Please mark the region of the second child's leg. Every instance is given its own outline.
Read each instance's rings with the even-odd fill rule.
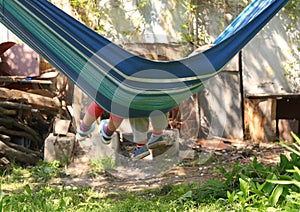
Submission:
[[[102,120],[100,124],[100,131],[102,135],[102,142],[106,144],[109,144],[111,141],[112,136],[116,130],[121,124],[123,120],[124,119],[113,115],[110,115],[110,119],[108,120]]]
[[[131,126],[133,134],[133,139],[136,144],[136,148],[133,155],[133,159],[137,159],[135,160],[141,159],[149,155],[150,155],[150,153],[148,149],[146,144],[147,142],[147,134],[149,127],[149,118],[132,118],[130,119],[129,119]]]
[[[166,144],[166,142],[163,137],[164,130],[168,125],[168,119],[167,121],[168,114],[158,114],[160,115],[155,115],[150,118],[153,129],[152,134],[148,142],[147,143],[148,148],[151,149],[159,148],[159,147],[167,145]]]

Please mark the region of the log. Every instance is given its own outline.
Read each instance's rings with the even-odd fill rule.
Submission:
[[[40,79],[36,79],[24,76],[0,76],[0,82],[13,83],[23,83],[40,84],[50,84],[51,86],[52,82],[51,80]]]
[[[52,81],[50,80],[44,80],[30,79],[24,78],[26,79],[18,79],[6,77],[4,78],[5,77],[0,77],[0,82],[7,83],[20,83],[37,84],[42,84],[51,85],[52,83]]]
[[[24,80],[28,77],[24,76],[0,76],[0,82],[5,82],[6,80],[10,80],[14,82],[21,81],[19,80]]]
[[[39,133],[38,133],[34,130],[25,124],[21,122],[19,122],[13,118],[9,117],[10,116],[5,116],[1,114],[0,119],[0,123],[9,128],[13,128],[15,129],[17,128],[24,131],[29,133],[36,137],[39,141]]]
[[[32,94],[36,94],[46,97],[53,98],[55,97],[53,93],[46,89],[28,89],[27,92]]]
[[[16,110],[12,110],[6,109],[0,106],[0,114],[7,115],[17,115],[17,111]]]
[[[4,127],[5,126],[0,126],[0,133],[1,133],[11,136],[22,137],[27,138],[33,142],[33,146],[39,147],[40,146],[39,144],[40,142],[30,134],[26,132],[22,131],[11,130]]]
[[[40,74],[41,75],[36,78],[38,79],[47,79],[56,78],[59,74],[59,72],[54,68],[50,68],[42,71],[44,72]]]
[[[30,105],[20,103],[8,101],[0,101],[0,107],[8,108],[19,109],[25,109],[29,110],[32,109],[32,106]]]
[[[27,154],[31,154],[38,157],[42,158],[43,156],[43,154],[41,152],[32,150],[20,145],[14,143],[1,140],[4,143],[8,146],[22,152]]]
[[[53,110],[58,111],[61,106],[60,102],[57,98],[53,98],[45,97],[41,95],[29,93],[22,91],[13,89],[9,89],[1,87],[0,88],[0,99],[8,100],[23,101],[25,99],[29,102],[27,103],[37,108],[41,108],[51,110]]]
[[[4,124],[7,127],[2,126],[1,128],[1,132],[6,133],[9,135],[18,135],[13,133],[17,133],[17,132],[13,130],[12,132],[7,130],[6,128],[15,129],[17,128],[23,131],[27,132],[27,134],[31,136],[28,137],[27,135],[26,138],[27,138],[38,144],[42,143],[42,139],[40,138],[41,136],[34,130],[24,124],[20,123],[15,121],[15,119],[6,116],[4,117],[0,117],[0,123]],[[20,136],[22,137],[19,133],[18,136]]]
[[[0,107],[2,107],[8,109],[14,109],[18,111],[27,110],[31,110],[31,113],[34,114],[35,117],[39,117],[43,116],[41,114],[45,113],[47,117],[48,116],[56,116],[58,111],[44,109],[40,109],[40,110],[34,108],[34,110],[31,109],[33,109],[32,105],[26,104],[27,103],[22,103],[7,101],[0,101]],[[0,116],[2,115],[0,112]],[[43,120],[43,118],[40,119]]]
[[[23,152],[10,147],[7,144],[0,140],[0,154],[5,157],[12,161],[15,161],[20,163],[25,164],[35,165],[41,158],[33,154]]]
[[[7,142],[11,141],[11,137],[7,135],[1,134],[0,135],[0,140],[3,140],[1,141]]]

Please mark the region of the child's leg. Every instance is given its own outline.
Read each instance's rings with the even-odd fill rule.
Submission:
[[[165,128],[166,128],[168,124],[168,119],[167,121],[168,114],[158,114],[160,115],[155,115],[150,118],[153,129],[152,134],[148,142],[147,143],[148,148],[151,149],[158,148],[166,145],[166,142],[163,137],[163,132]]]
[[[152,135],[153,136],[160,136],[162,135],[164,130],[168,125],[168,114],[160,114],[158,115],[154,115],[150,117],[150,120],[153,128]]]
[[[89,106],[87,111],[85,114],[83,119],[80,124],[78,131],[79,136],[77,136],[78,141],[79,140],[82,140],[89,134],[94,130],[94,122],[101,116],[104,111],[103,109],[94,102],[92,102]]]
[[[133,138],[134,142],[135,143],[140,146],[142,146],[146,144],[147,140],[147,134],[149,127],[149,118],[132,118],[130,119],[129,119],[133,134]]]
[[[116,130],[121,124],[123,120],[123,118],[112,115],[110,115],[110,120],[108,125],[108,129],[112,131],[116,131]]]
[[[88,126],[90,126],[101,116],[104,111],[99,105],[94,102],[92,102],[89,106],[87,112],[86,112],[84,117],[83,119],[83,123]]]
[[[131,118],[133,119],[129,119],[133,133],[133,139],[137,146],[133,156],[134,159],[141,159],[149,155],[150,153],[146,145],[145,145],[147,142],[147,134],[149,126],[149,118]]]
[[[123,120],[124,119],[113,115],[110,115],[110,119],[108,120],[102,120],[100,126],[101,129],[100,130],[102,135],[105,140],[104,142],[105,144],[109,144],[112,136],[113,134],[116,130],[121,124]]]

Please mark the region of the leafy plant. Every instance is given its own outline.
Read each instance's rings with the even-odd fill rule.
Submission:
[[[300,200],[299,196],[300,188],[300,139],[293,132],[292,135],[296,141],[292,146],[284,143],[280,144],[291,151],[290,158],[282,154],[280,156],[280,162],[276,167],[267,166],[267,167],[257,161],[255,157],[252,164],[242,166],[239,162],[235,164],[231,171],[227,171],[223,168],[220,169],[226,179],[224,183],[229,189],[227,192],[227,200],[231,208],[238,208],[242,210],[253,208],[260,208],[260,210],[264,210],[267,208],[273,208],[279,205],[284,205],[288,208],[291,209],[299,208]]]
[[[298,136],[294,133],[293,132],[291,133],[296,142],[292,144],[292,146],[285,143],[281,143],[281,145],[292,152],[290,155],[290,160],[288,160],[286,156],[281,156],[281,162],[279,166],[278,167],[283,175],[279,175],[277,179],[267,180],[269,182],[278,185],[275,187],[279,187],[282,188],[282,192],[278,193],[277,195],[282,197],[286,202],[288,198],[294,198],[298,200],[298,202],[299,203],[295,204],[299,206],[300,199],[299,195],[295,195],[295,194],[299,194],[300,190],[300,140]]]
[[[31,172],[31,177],[35,179],[35,181],[40,182],[46,182],[52,178],[57,177],[59,177],[63,175],[63,172],[61,171],[62,165],[60,161],[46,162],[40,161],[36,166],[32,167]]]
[[[233,172],[234,176],[228,173],[227,176],[230,176],[227,183],[231,186],[231,191],[227,189],[227,195],[228,201],[232,208],[238,207],[243,210],[250,207],[265,207],[268,202],[268,197],[275,198],[275,193],[272,195],[272,191],[275,186],[270,183],[265,182],[265,179],[272,179],[274,176],[270,167],[265,167],[255,159],[251,165],[247,165],[245,169],[241,166],[235,166],[235,170],[240,170],[237,172]],[[236,168],[239,167],[239,169]]]
[[[262,164],[257,162],[256,156],[253,160],[252,164],[247,164],[243,165],[239,162],[235,163],[231,171],[227,171],[226,169],[222,167],[218,167],[218,168],[223,175],[224,173],[224,178],[226,179],[224,183],[230,190],[234,190],[240,186],[240,178],[247,181],[249,178],[253,180],[253,182],[258,183],[263,183],[267,177],[268,178],[273,172],[273,170],[271,166],[267,166],[267,167]]]

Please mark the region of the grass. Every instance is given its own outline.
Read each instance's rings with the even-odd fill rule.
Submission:
[[[167,185],[157,189],[132,192],[112,193],[108,194],[101,190],[90,187],[78,187],[67,185],[56,186],[49,183],[49,181],[60,176],[63,176],[64,168],[57,163],[46,163],[40,162],[37,166],[33,167],[22,168],[15,165],[10,171],[2,173],[1,183],[0,204],[1,211],[119,211],[194,211],[221,210],[223,205],[215,202],[213,203],[206,202],[200,203],[193,197],[198,190],[200,185],[193,183],[179,186]],[[99,166],[99,161],[96,162]],[[96,169],[97,173],[100,170]]]
[[[116,167],[114,159],[111,157],[108,157],[104,158],[100,158],[92,159],[91,163],[91,167],[94,172],[100,172],[108,169],[112,169]]]
[[[193,201],[185,201],[188,199],[187,194],[189,190],[196,186],[196,184],[191,184],[177,187],[167,186],[160,189],[140,191],[138,192],[125,192],[117,194],[112,194],[108,195],[101,191],[97,191],[90,187],[75,188],[64,186],[60,187],[56,187],[46,184],[38,184],[34,185],[28,184],[23,184],[22,186],[14,190],[9,191],[3,186],[1,194],[1,203],[3,211],[119,211],[199,211]],[[208,208],[216,210],[221,208],[221,205],[214,204],[210,206],[206,205],[202,207],[204,212]],[[1,185],[5,185],[3,181]]]
[[[59,162],[47,163],[40,162],[37,166],[24,168],[15,165],[7,170],[2,170],[0,197],[0,211],[105,211],[175,211],[293,211],[300,211],[300,161],[299,144],[290,145],[286,144],[281,144],[291,151],[290,158],[282,155],[280,162],[276,167],[265,166],[254,159],[252,164],[242,165],[237,162],[229,172],[222,167],[218,167],[219,172],[223,174],[223,179],[217,180],[209,180],[202,184],[196,183],[191,183],[177,186],[171,185],[166,185],[160,188],[148,190],[129,192],[107,193],[103,190],[90,187],[78,187],[64,184],[56,185],[49,183],[52,180],[65,175],[64,168]],[[93,161],[94,171],[98,172],[107,166],[111,167],[111,159],[106,161]]]

